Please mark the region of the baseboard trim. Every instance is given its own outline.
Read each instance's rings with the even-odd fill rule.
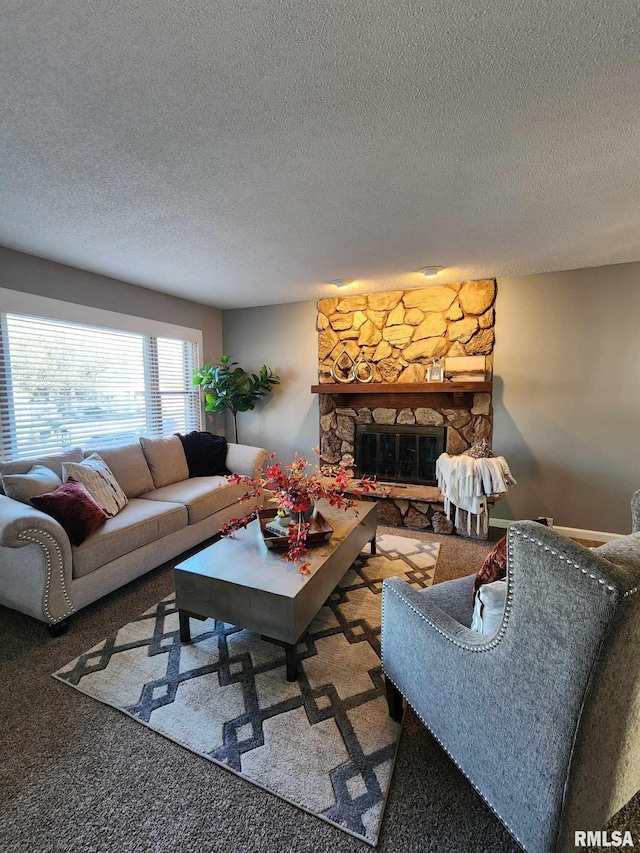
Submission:
[[[614,533],[554,525],[553,529],[571,538],[603,542],[609,542],[621,537],[623,534]],[[498,528],[506,528],[516,520],[510,519],[506,519],[490,518],[490,526]]]

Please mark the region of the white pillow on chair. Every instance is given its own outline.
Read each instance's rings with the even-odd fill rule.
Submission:
[[[499,629],[504,613],[506,603],[507,587],[507,580],[498,580],[493,582],[480,586],[475,601],[471,629],[484,635],[493,634]]]

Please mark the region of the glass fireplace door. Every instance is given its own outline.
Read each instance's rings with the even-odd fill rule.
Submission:
[[[428,485],[435,484],[435,464],[438,457],[443,451],[445,431],[442,427],[367,425],[357,424],[356,429],[356,464],[359,475],[375,476],[381,481],[423,484]]]

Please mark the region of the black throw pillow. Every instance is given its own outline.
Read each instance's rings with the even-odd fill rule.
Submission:
[[[177,434],[183,446],[187,462],[190,477],[197,477],[219,475],[225,475],[231,473],[226,466],[227,442],[225,437],[212,434],[208,432],[195,430],[185,435]]]

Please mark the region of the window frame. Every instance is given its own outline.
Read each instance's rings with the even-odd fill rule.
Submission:
[[[185,376],[185,388],[189,387],[193,370],[202,366],[202,331],[151,319],[63,301],[47,297],[0,288],[0,366],[5,376],[0,398],[0,459],[5,462],[31,458],[18,450],[10,406],[12,379],[8,348],[2,344],[7,334],[5,314],[15,314],[74,324],[96,327],[115,332],[124,331],[143,336],[143,359],[145,382],[145,413],[148,433],[156,437],[162,433],[157,428],[162,422],[161,403],[164,396],[182,394],[183,392],[163,392],[158,382],[158,363],[157,338],[168,338],[183,342],[183,360]],[[202,398],[198,393],[199,429],[203,426],[204,419]],[[59,452],[64,448],[60,446],[44,452]],[[196,344],[197,357],[193,352],[189,344]],[[33,453],[34,459],[43,453]],[[5,405],[5,389],[8,405]]]

